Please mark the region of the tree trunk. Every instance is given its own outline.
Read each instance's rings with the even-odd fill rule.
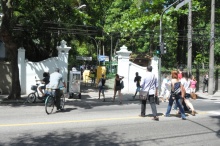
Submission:
[[[18,59],[18,49],[17,44],[13,36],[13,29],[12,12],[12,8],[8,6],[6,6],[6,1],[1,0],[1,3],[3,14],[2,22],[1,27],[1,31],[0,33],[1,39],[4,43],[5,47],[6,48],[9,55],[9,58],[11,62],[12,76],[12,85],[10,93],[8,97],[8,99],[18,99],[20,98],[21,90],[19,78]]]
[[[9,52],[11,53],[9,54],[14,54],[9,58],[11,59],[12,75],[12,87],[10,93],[8,97],[8,99],[20,99],[21,91],[19,76],[18,60],[18,52],[17,47],[12,44],[13,47],[7,50],[10,50]]]
[[[14,42],[10,41],[13,40],[11,36],[10,35],[3,35],[3,41],[5,44],[5,48],[7,49],[9,56],[9,58],[11,62],[12,78],[12,85],[10,93],[8,97],[8,99],[19,99],[21,94],[21,90],[19,78],[19,74],[18,61],[18,50],[17,46]],[[7,32],[3,33],[5,34]]]

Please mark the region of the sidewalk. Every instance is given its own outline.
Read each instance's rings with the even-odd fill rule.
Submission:
[[[196,92],[197,94],[199,99],[220,99],[220,91],[216,92],[212,95],[209,95],[207,92],[203,93],[202,91],[198,91]]]
[[[82,99],[88,99],[86,98],[93,99],[98,99],[98,89],[97,87],[89,86],[82,86],[81,89]],[[17,100],[8,100],[7,97],[9,95],[0,95],[0,104],[10,104],[23,103],[25,102],[28,95],[21,95],[21,99]],[[204,93],[200,91],[197,91],[198,99],[205,99],[216,100],[220,99],[220,91],[215,93],[214,95],[208,95],[208,93],[206,92]],[[132,97],[135,94],[133,93],[123,93],[123,91],[122,90],[123,96],[123,100],[124,102],[131,101],[131,100],[134,101]],[[114,93],[113,89],[109,88],[110,89],[106,89],[105,92],[106,99],[108,100],[112,99]],[[118,99],[118,95],[116,95],[116,102]],[[103,98],[101,93],[101,99]],[[70,99],[65,99],[68,100],[72,100]]]
[[[95,102],[98,98],[98,87],[87,85],[88,86],[82,85],[81,88],[81,95],[83,100],[89,99],[88,102],[93,101]],[[21,99],[17,100],[9,100],[7,99],[8,95],[0,95],[0,104],[15,104],[19,103],[20,104],[25,102],[27,98],[28,94],[26,95],[21,95]],[[110,88],[105,89],[105,97],[107,101],[110,101],[112,98],[114,94],[114,90]],[[132,101],[130,100],[134,101],[132,97],[133,95],[134,94],[124,93],[123,94],[123,102]],[[116,98],[115,100],[117,103],[118,99],[118,94],[116,94]],[[77,97],[73,99],[70,99],[66,98],[67,101],[77,99]],[[100,98],[102,101],[103,97],[102,94],[101,94]],[[42,102],[38,100],[37,100],[37,102]]]

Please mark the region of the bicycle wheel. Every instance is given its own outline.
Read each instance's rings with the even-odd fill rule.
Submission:
[[[45,110],[47,114],[51,114],[53,112],[54,106],[54,100],[53,96],[50,95],[46,98],[45,103]]]
[[[27,102],[30,103],[34,103],[36,101],[36,97],[35,93],[30,93],[27,98]]]
[[[60,98],[60,105],[62,109],[64,109],[65,103],[65,98],[64,93]]]

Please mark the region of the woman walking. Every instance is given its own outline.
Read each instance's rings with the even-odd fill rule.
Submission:
[[[169,98],[170,92],[169,90],[170,82],[169,76],[165,75],[165,76],[162,83],[161,88],[161,92],[160,96],[159,96],[162,102],[166,102],[167,100],[167,103]]]
[[[187,107],[188,107],[191,109],[191,113],[194,117],[195,115],[195,111],[193,106],[191,102],[190,101],[190,94],[191,92],[190,87],[191,79],[190,81],[188,73],[184,71],[182,74],[182,77],[181,82],[183,90],[182,91],[182,96],[185,103]]]
[[[196,86],[197,82],[194,76],[192,76],[192,78],[190,82],[190,88],[192,93],[195,93],[196,91]]]
[[[121,80],[125,77],[121,76],[120,76],[117,74],[116,73],[114,86],[114,90],[113,103],[115,101],[115,97],[117,92],[118,92],[119,100],[119,104],[122,104],[121,87],[121,83],[120,85]]]
[[[170,116],[170,112],[174,101],[174,99],[176,103],[178,108],[179,108],[181,115],[182,119],[185,120],[186,120],[186,118],[184,110],[182,107],[181,101],[182,97],[181,96],[181,92],[184,92],[181,90],[183,90],[182,86],[179,80],[178,79],[178,75],[177,71],[172,71],[171,74],[171,94],[170,96],[168,105],[167,110],[165,114],[165,117],[169,117]]]

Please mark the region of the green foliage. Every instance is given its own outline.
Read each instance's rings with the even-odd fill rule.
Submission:
[[[155,55],[156,50],[159,43],[159,24],[161,14],[164,8],[172,4],[176,0],[125,0],[59,0],[29,1],[19,0],[13,2],[13,14],[10,22],[10,26],[16,41],[18,45],[26,47],[27,59],[35,61],[41,60],[51,56],[57,55],[56,50],[57,43],[64,38],[73,49],[73,55],[89,55],[97,58],[97,44],[99,49],[105,46],[105,54],[110,55],[111,35],[113,40],[113,45],[114,53],[120,46],[125,45],[134,53],[147,53],[152,56]],[[187,25],[188,5],[186,5],[175,11],[175,6],[164,13],[162,21],[163,23],[163,38],[167,45],[167,53],[162,56],[162,66],[169,67],[173,67],[179,63],[186,64],[187,59]],[[210,30],[211,0],[193,0],[192,6],[193,16],[193,49],[192,56],[194,63],[209,63]],[[216,22],[215,57],[216,63],[220,62],[220,14],[220,3],[216,3]],[[99,34],[91,34],[91,38],[95,38],[96,42],[84,34],[73,34],[73,32],[78,30],[84,25],[92,26],[99,31]],[[81,11],[76,8],[82,4],[86,4],[86,8]],[[72,40],[76,40],[77,43],[72,43]],[[17,28],[15,32],[12,28]],[[37,54],[44,54],[42,55],[35,55]]]

